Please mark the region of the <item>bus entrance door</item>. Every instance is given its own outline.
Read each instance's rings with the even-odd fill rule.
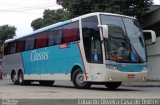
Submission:
[[[90,72],[91,70],[91,81],[101,81],[103,73],[102,75],[103,64],[102,66],[103,61],[102,56],[102,44],[101,44],[99,35],[94,35],[91,39],[91,55],[92,53],[91,57],[90,70],[91,68]]]

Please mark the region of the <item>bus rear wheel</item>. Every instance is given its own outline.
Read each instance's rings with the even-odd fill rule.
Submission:
[[[77,69],[73,74],[72,79],[72,81],[75,87],[80,89],[89,88],[90,88],[91,84],[92,83],[86,82],[85,83],[84,78],[83,73],[81,69]]]
[[[21,70],[18,75],[18,81],[19,85],[24,85],[25,83],[23,73]]]
[[[110,90],[114,90],[118,88],[121,84],[123,82],[109,82],[105,83],[105,86]]]
[[[31,81],[28,81],[24,80],[24,76],[22,71],[21,70],[18,74],[18,84],[21,85],[30,85]]]
[[[16,77],[16,73],[14,72],[12,72],[11,77],[11,79],[14,85],[18,85],[18,81]]]

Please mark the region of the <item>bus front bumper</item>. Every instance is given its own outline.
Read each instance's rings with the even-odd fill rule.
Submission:
[[[121,82],[126,81],[145,81],[147,78],[147,70],[144,70],[140,72],[123,72],[116,70],[112,70],[108,69],[104,76],[104,78],[105,80],[103,81],[112,81],[110,82],[115,81],[123,81]]]

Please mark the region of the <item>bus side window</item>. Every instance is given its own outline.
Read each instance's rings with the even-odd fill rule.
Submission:
[[[8,55],[10,50],[10,44],[9,43],[5,43],[4,46],[4,55]]]
[[[72,29],[64,29],[63,39],[63,43],[66,43],[76,41],[79,39],[78,36],[78,29],[74,28]]]
[[[40,48],[48,46],[47,45],[47,33],[45,32],[43,33],[42,33],[38,35],[36,35],[35,40],[35,48]]]
[[[68,24],[63,27],[63,38],[62,36],[63,43],[73,42],[74,41],[78,41],[79,39],[79,26],[78,22],[75,22]]]
[[[34,39],[36,38],[32,37],[27,37],[29,38],[26,38],[25,50],[30,50],[34,49]]]
[[[60,28],[57,28],[50,30],[48,38],[48,43],[49,47],[51,45],[56,45],[61,43],[62,35],[62,28],[58,27]]]
[[[16,43],[15,42],[11,42],[10,45],[10,54],[14,54],[16,51]]]
[[[18,40],[16,43],[16,52],[20,52],[24,51],[25,45],[25,41],[23,40]]]

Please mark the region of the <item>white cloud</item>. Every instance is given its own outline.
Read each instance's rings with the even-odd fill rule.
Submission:
[[[154,2],[154,4],[160,5],[160,0],[153,0]]]
[[[32,32],[32,29],[30,25],[32,21],[33,20],[37,18],[42,17],[44,9],[55,9],[60,8],[62,7],[56,4],[56,0],[0,0],[0,25],[2,25],[7,24],[12,25],[17,27],[17,36],[23,35],[28,33]]]

